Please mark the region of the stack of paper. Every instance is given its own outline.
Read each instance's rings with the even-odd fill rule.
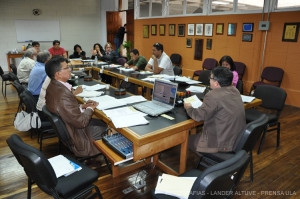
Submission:
[[[173,196],[177,197],[181,199],[188,199],[191,190],[194,183],[196,179],[196,177],[189,178],[187,177],[179,177],[166,174],[162,174],[158,179],[157,185],[155,190],[155,194],[164,194]]]
[[[111,119],[113,123],[116,128],[121,128],[139,125],[148,124],[149,122],[143,117],[147,115],[146,114],[136,110],[132,107],[124,107],[115,109],[107,110],[103,110],[104,113]]]
[[[132,96],[120,99],[118,99],[118,100],[123,102],[127,104],[137,103],[140,102],[147,101],[143,96],[139,95],[135,96]]]
[[[199,93],[203,93],[206,88],[207,87],[195,86],[191,86],[185,90],[187,90],[187,91]]]
[[[188,98],[185,98],[184,101],[186,103],[191,103],[191,104],[193,108],[197,108],[201,106],[202,104],[202,102],[198,99],[199,98],[195,95],[192,96]]]
[[[92,86],[82,85],[83,90],[90,91],[94,91],[102,89],[105,89],[106,87],[106,85],[102,84],[97,84]]]
[[[248,103],[252,102],[255,98],[256,97],[242,95],[241,94],[242,100],[244,103]]]
[[[120,67],[119,70],[122,71],[129,72],[130,71],[134,71],[134,69],[132,68],[126,68]]]
[[[85,101],[92,100],[98,102],[99,104],[96,108],[99,110],[103,110],[111,108],[113,108],[121,106],[125,106],[127,104],[123,102],[122,101],[108,95],[104,95],[104,96],[88,98],[84,98],[83,100]]]
[[[64,157],[63,155],[59,155],[48,159],[55,173],[57,178],[58,178],[64,175],[65,176],[67,176],[73,173],[82,169],[80,166]]]
[[[101,95],[105,92],[99,91],[85,91],[84,89],[84,91],[76,95],[76,96],[81,97],[85,97],[87,98],[96,97]]]

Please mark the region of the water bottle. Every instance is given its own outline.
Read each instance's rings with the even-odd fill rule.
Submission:
[[[95,59],[94,63],[96,67],[98,63],[98,59],[96,54]]]

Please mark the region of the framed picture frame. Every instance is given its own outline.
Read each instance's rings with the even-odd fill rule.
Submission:
[[[187,35],[192,36],[196,33],[194,33],[195,31],[195,24],[188,24],[188,34]]]
[[[235,36],[236,34],[236,30],[237,24],[235,23],[228,23],[228,30],[227,35],[230,36]]]
[[[216,35],[223,35],[224,29],[224,23],[217,23],[216,26]]]
[[[165,34],[165,25],[164,24],[160,24],[159,27],[159,32],[160,36],[164,36]]]
[[[186,46],[187,48],[191,48],[192,46],[192,38],[186,38]]]
[[[151,25],[151,35],[157,35],[157,25]]]
[[[178,24],[178,37],[184,37],[185,35],[185,24]]]
[[[204,36],[213,36],[213,24],[205,24],[204,32]]]
[[[175,36],[175,31],[176,25],[174,24],[169,24],[169,36]]]
[[[245,32],[253,32],[254,24],[255,23],[243,23],[243,27],[242,31]]]
[[[212,39],[207,39],[206,45],[206,49],[209,50],[213,49],[212,48]]]
[[[196,24],[196,35],[198,36],[202,36],[203,34],[203,24]]]
[[[143,38],[149,38],[149,25],[143,25]]]
[[[249,33],[243,33],[242,37],[242,41],[245,42],[252,42],[252,37],[253,35]]]
[[[299,27],[300,23],[285,23],[284,26],[283,32],[282,41],[289,42],[297,42],[298,35],[299,31]]]

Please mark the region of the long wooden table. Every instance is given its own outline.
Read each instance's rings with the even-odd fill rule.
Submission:
[[[108,147],[100,140],[94,142],[95,146],[107,157],[112,164],[112,176],[116,177],[122,174],[150,163],[151,156],[153,164],[157,166],[167,173],[175,175],[182,174],[186,169],[187,150],[189,130],[199,125],[203,124],[203,122],[196,122],[188,117],[183,107],[176,107],[173,112],[170,112],[166,114],[176,119],[173,121],[169,120],[160,116],[158,117],[154,117],[146,116],[150,123],[148,125],[144,125],[126,128],[121,128],[115,129],[131,141],[133,142],[133,161],[138,163],[121,168],[117,164],[124,161],[126,161]],[[179,171],[174,170],[160,160],[158,158],[158,154],[163,151],[178,145],[180,145],[180,154]],[[103,112],[96,109],[94,114],[108,124],[114,127],[110,120]],[[250,108],[261,104],[261,100],[255,99],[253,102],[245,104],[245,108]],[[110,88],[109,95],[113,95],[114,88]],[[85,83],[91,85],[96,84],[96,81]],[[114,96],[117,98],[121,98],[121,96]],[[79,101],[84,102],[80,98]]]
[[[6,54],[7,58],[7,62],[9,71],[11,71],[10,64],[11,64],[10,59],[21,58],[22,58],[24,54],[22,53],[14,53],[16,54],[10,53],[8,53]],[[14,61],[13,59],[13,63],[16,63]]]

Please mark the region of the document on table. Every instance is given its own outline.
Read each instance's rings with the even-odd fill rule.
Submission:
[[[137,103],[140,102],[147,101],[143,96],[139,95],[135,96],[132,96],[120,99],[117,99],[127,104]]]
[[[241,94],[242,100],[244,103],[248,103],[252,102],[255,98],[256,97],[242,95]]]
[[[196,95],[194,95],[192,96],[184,99],[185,104],[186,103],[191,103],[191,104],[193,108],[197,108],[201,106],[202,104],[202,103]]]
[[[162,174],[162,176],[159,176],[156,188],[155,189],[155,194],[164,194],[173,196],[177,197],[181,199],[188,199],[191,190],[194,183],[196,179],[196,176],[195,178],[191,178],[179,177],[166,174]]]
[[[106,85],[100,84],[95,84],[97,85],[90,86],[84,85],[80,85],[84,91],[94,91],[106,88]],[[74,86],[73,89],[75,89],[79,86]]]
[[[127,72],[131,71],[135,71],[134,70],[133,68],[126,68],[120,67],[119,70]]]
[[[133,126],[140,125],[148,124],[149,123],[144,117],[144,116],[148,115],[139,111],[138,111],[132,107],[121,107],[123,108],[119,108],[108,110],[103,110],[104,113],[111,119],[113,123],[116,128],[121,128]]]
[[[108,95],[104,95],[104,96],[88,98],[85,98],[83,99],[84,101],[91,100],[98,102],[99,104],[96,108],[99,110],[103,110],[111,108],[113,108],[121,106],[125,106],[127,104],[123,102],[122,101]]]
[[[191,86],[185,90],[187,90],[187,91],[199,93],[203,93],[206,88],[207,87],[195,86]]]
[[[101,95],[105,93],[102,91],[84,91],[80,93],[75,96],[81,97],[85,98],[84,97],[88,98],[100,96]]]
[[[69,160],[65,157],[63,155],[59,155],[48,159],[55,173],[57,178],[58,178],[64,175],[65,176],[67,176],[73,173],[82,169],[80,166],[73,162]]]

